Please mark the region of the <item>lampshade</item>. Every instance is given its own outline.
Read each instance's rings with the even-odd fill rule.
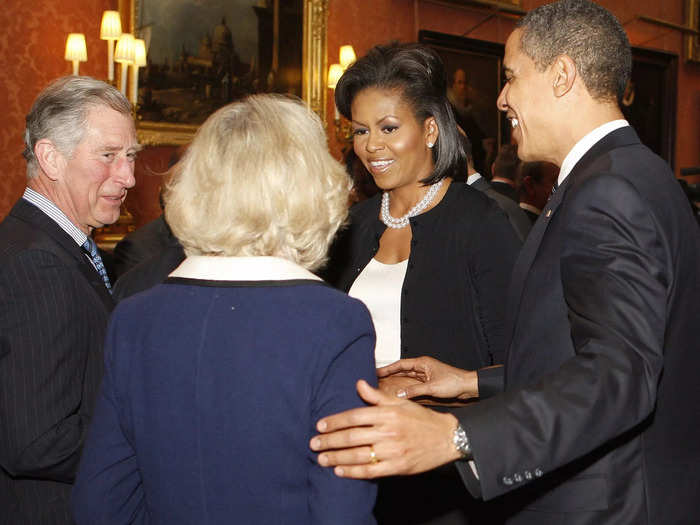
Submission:
[[[343,45],[340,49],[339,58],[340,64],[344,70],[356,61],[356,55],[352,46],[353,45]]]
[[[131,64],[134,62],[135,54],[135,39],[131,33],[123,33],[117,42],[114,57],[115,62],[122,63]]]
[[[147,58],[146,54],[145,41],[142,39],[134,39],[134,65],[139,67],[143,67],[147,65]]]
[[[338,81],[344,72],[343,67],[339,64],[336,63],[331,65],[328,72],[328,88],[335,89]]]
[[[81,33],[70,33],[67,38],[65,52],[65,60],[83,62],[87,61],[87,54],[85,36]]]
[[[103,13],[100,32],[100,38],[106,40],[116,40],[122,35],[121,19],[118,11],[108,10]]]

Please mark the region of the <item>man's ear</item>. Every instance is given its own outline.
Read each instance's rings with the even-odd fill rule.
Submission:
[[[54,181],[59,178],[65,165],[65,157],[49,139],[40,139],[35,145],[34,152],[41,170],[50,180]]]
[[[577,71],[575,63],[568,55],[563,54],[557,57],[552,65],[553,91],[555,97],[561,97],[565,95],[573,88],[577,75]]]

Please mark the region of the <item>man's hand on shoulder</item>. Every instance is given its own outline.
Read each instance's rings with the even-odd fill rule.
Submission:
[[[460,454],[454,446],[453,435],[458,423],[454,416],[433,411],[417,404],[382,392],[369,386],[364,380],[357,383],[358,394],[371,406],[354,409],[323,418],[316,424],[320,434],[311,439],[310,446],[312,450],[319,452],[318,461],[321,466],[335,467],[335,474],[341,477],[367,479],[395,475],[410,475],[427,471],[460,458]]]

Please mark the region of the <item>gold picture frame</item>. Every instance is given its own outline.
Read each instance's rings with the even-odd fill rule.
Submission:
[[[301,0],[303,6],[302,48],[301,97],[309,106],[325,123],[326,101],[326,92],[324,80],[326,67],[326,32],[328,9],[328,0]],[[199,125],[174,123],[162,121],[137,120],[137,133],[139,142],[146,146],[165,145],[181,145],[189,143]],[[143,0],[119,0],[119,8],[124,21],[128,12],[129,28],[132,33],[140,26],[136,14],[139,10],[139,5]],[[285,0],[269,0],[273,2],[281,2]]]
[[[700,0],[686,0],[686,26],[695,31],[695,34],[686,34],[685,38],[686,42],[686,60],[696,62],[700,62],[700,37],[698,33],[700,30]]]

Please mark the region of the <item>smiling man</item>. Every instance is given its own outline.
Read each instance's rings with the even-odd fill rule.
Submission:
[[[700,485],[700,424],[697,327],[700,323],[700,233],[681,190],[665,162],[642,144],[617,107],[631,70],[631,50],[623,28],[610,12],[587,0],[564,0],[532,10],[507,40],[504,63],[506,80],[497,105],[510,119],[520,159],[551,162],[559,166],[558,187],[527,238],[514,269],[507,307],[510,341],[506,349],[504,392],[447,414],[437,414],[405,399],[393,398],[360,382],[358,391],[372,406],[324,418],[312,443],[322,465],[335,466],[337,475],[360,478],[421,472],[454,461],[471,493],[489,500],[502,496],[501,506],[511,508],[510,524],[542,525],[680,524],[697,522]],[[486,384],[475,384],[475,372],[459,370],[427,358],[400,361],[377,371],[381,377],[401,373],[422,382],[399,393],[405,397],[424,395],[454,399],[488,396]]]
[[[109,281],[91,236],[92,230],[117,221],[127,190],[134,185],[134,161],[138,146],[129,102],[113,87],[88,77],[70,76],[55,81],[39,95],[27,117],[24,155],[27,161],[27,189],[0,226],[0,462],[0,523],[45,524],[72,524],[68,502],[102,372],[102,346],[109,313],[113,307]]]

